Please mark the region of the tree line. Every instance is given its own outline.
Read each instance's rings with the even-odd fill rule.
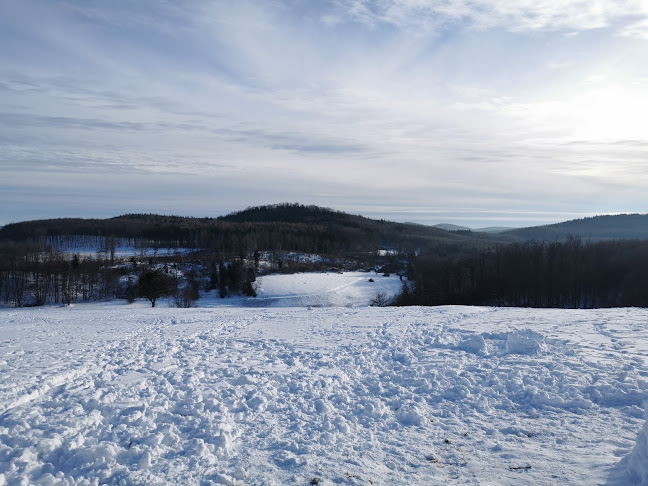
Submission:
[[[256,267],[246,260],[235,259],[227,261],[220,255],[212,253],[184,256],[150,257],[143,261],[133,258],[116,261],[110,258],[103,258],[58,252],[51,249],[42,252],[37,245],[14,244],[5,242],[0,245],[0,301],[3,305],[20,306],[39,306],[49,304],[69,304],[76,301],[123,299],[133,302],[137,297],[147,298],[154,307],[160,297],[172,297],[177,306],[189,308],[202,292],[217,290],[221,298],[235,295],[255,296]]]

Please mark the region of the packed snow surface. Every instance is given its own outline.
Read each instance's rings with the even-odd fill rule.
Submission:
[[[414,485],[460,485],[647,484],[648,450],[644,403],[648,395],[648,311],[637,309],[595,310],[541,310],[459,307],[421,308],[247,308],[225,307],[191,309],[147,308],[142,305],[96,304],[64,308],[0,309],[0,484],[283,485],[287,484]]]

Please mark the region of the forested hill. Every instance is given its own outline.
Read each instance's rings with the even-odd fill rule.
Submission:
[[[0,229],[0,241],[23,241],[42,242],[61,236],[93,236],[107,238],[128,238],[163,247],[178,247],[214,249],[227,253],[248,254],[256,250],[291,250],[324,254],[371,251],[381,248],[409,251],[422,248],[438,248],[441,253],[453,253],[464,250],[469,251],[492,243],[486,235],[474,234],[460,235],[451,233],[432,227],[375,220],[315,206],[306,206],[298,204],[280,204],[251,208],[219,218],[197,218],[143,214],[131,214],[108,219],[82,219],[74,218],[41,220],[10,224]]]
[[[570,237],[579,237],[586,241],[598,241],[632,239],[648,239],[648,214],[623,214],[619,215],[605,215],[573,220],[556,224],[508,230],[499,234],[503,237],[519,238],[524,241],[561,241],[566,240]]]
[[[334,224],[344,226],[359,226],[362,224],[371,225],[377,222],[377,221],[365,217],[314,205],[304,205],[297,203],[283,203],[279,204],[249,207],[244,210],[232,213],[218,218],[220,220],[242,223],[277,222],[290,223],[301,223]]]
[[[318,206],[285,203],[281,204],[252,207],[218,218],[219,221],[253,224],[268,223],[323,225],[332,230],[344,232],[350,230],[354,230],[364,234],[380,235],[388,246],[398,246],[399,242],[414,240],[422,242],[453,242],[457,243],[472,242],[491,240],[487,235],[477,233],[469,234],[453,234],[435,227],[411,223],[399,223],[383,220],[376,220],[359,215],[355,215]]]

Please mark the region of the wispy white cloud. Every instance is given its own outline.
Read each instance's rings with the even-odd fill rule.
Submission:
[[[620,33],[623,36],[627,37],[640,39],[644,40],[648,40],[648,19],[644,19],[637,22],[629,24],[622,29]]]
[[[646,18],[648,14],[648,4],[642,0],[457,0],[342,0],[341,5],[348,19],[374,26],[381,24],[390,24],[400,28],[413,29],[434,30],[442,28],[451,28],[459,23],[478,29],[499,28],[513,32],[570,30],[577,31],[609,27],[621,22],[626,24],[636,18]]]

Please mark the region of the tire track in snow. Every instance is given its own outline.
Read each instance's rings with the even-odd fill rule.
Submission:
[[[28,391],[10,403],[0,411],[0,417],[12,409],[43,398],[49,391],[64,384],[76,380],[81,377],[85,377],[90,371],[91,367],[86,366],[66,372],[47,379],[45,383]]]
[[[99,342],[95,343],[95,349],[87,349],[72,363],[66,363],[65,367],[71,369],[46,378],[44,383],[31,386],[29,390],[17,392],[19,396],[11,401],[0,410],[0,416],[15,408],[41,400],[47,399],[47,395],[62,385],[67,389],[75,387],[81,382],[86,382],[102,372],[111,372],[120,365],[110,363],[110,357],[119,354],[119,351],[142,335],[148,335],[151,329],[159,329],[165,320],[158,318],[151,324],[147,324],[144,329],[140,328],[134,330],[127,337],[106,346]]]

